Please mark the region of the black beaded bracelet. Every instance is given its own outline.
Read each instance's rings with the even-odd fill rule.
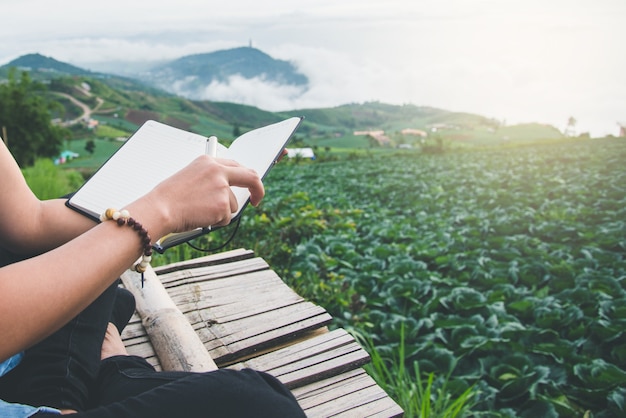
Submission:
[[[108,208],[100,217],[101,221],[114,220],[120,226],[126,225],[132,228],[140,237],[143,248],[141,260],[133,266],[133,270],[134,270],[142,274],[142,287],[144,278],[143,274],[151,262],[153,250],[152,249],[151,238],[147,230],[142,225],[133,218],[132,218],[127,210],[118,211],[112,208]]]

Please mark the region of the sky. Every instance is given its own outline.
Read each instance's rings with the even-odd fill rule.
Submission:
[[[590,132],[593,137],[618,133],[618,123],[626,124],[626,0],[231,0],[227,2],[200,0],[153,1],[0,0],[4,18],[0,30],[0,66],[26,53],[38,53],[88,69],[117,71],[192,54],[251,45],[276,58],[291,61],[311,82],[307,92],[234,76],[228,84],[211,84],[202,93],[206,99],[240,102],[273,111],[334,106],[368,101],[436,107],[452,111],[476,113],[508,124],[535,122],[551,124],[563,131],[570,117],[575,117],[577,133]]]

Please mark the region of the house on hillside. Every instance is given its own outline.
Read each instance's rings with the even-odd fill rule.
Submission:
[[[432,132],[436,132],[439,130],[447,128],[447,125],[444,123],[436,123],[428,125],[428,127],[431,131]]]
[[[384,135],[384,131],[382,130],[366,130],[364,131],[354,131],[353,135],[358,136],[367,136],[367,135],[375,137],[376,136]]]
[[[401,134],[404,135],[408,135],[419,136],[423,138],[427,137],[427,132],[422,130],[416,129],[409,128],[401,130]]]
[[[391,141],[389,137],[384,134],[386,133],[382,130],[374,130],[370,131],[354,131],[354,136],[368,136],[372,138],[377,141],[380,146],[386,146],[391,144]]]
[[[54,159],[54,164],[57,165],[63,164],[75,158],[79,157],[79,154],[69,150],[65,150],[61,152],[59,156]]]
[[[93,130],[98,127],[99,123],[99,121],[95,119],[89,118],[85,120],[84,121],[85,124],[88,130]]]
[[[316,157],[312,148],[288,148],[288,158],[301,158],[314,160],[317,158]]]

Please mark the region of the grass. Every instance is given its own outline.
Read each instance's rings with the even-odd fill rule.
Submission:
[[[99,138],[108,138],[112,139],[120,137],[125,138],[129,137],[130,135],[126,130],[122,130],[110,125],[102,124],[97,127],[97,134]]]
[[[22,171],[29,187],[39,199],[52,199],[60,197],[75,190],[82,184],[83,180],[78,172],[61,170],[49,159],[41,159],[36,161],[33,166],[23,169]]]
[[[378,350],[371,339],[357,334],[356,336],[367,349],[371,357],[371,363],[364,367],[368,373],[400,406],[404,411],[405,418],[460,418],[468,415],[473,405],[476,389],[472,386],[463,389],[457,396],[451,386],[450,374],[436,377],[434,371],[424,377],[420,371],[418,361],[407,364],[404,333],[404,326],[401,326],[401,337],[397,351],[384,356],[382,352]]]
[[[447,173],[445,176],[442,174],[431,179],[419,170],[405,173],[410,175],[401,178],[402,173],[391,170],[392,164],[380,172],[371,171],[376,177],[368,177],[359,171],[331,171],[332,165],[319,166],[319,170],[303,177],[307,182],[306,189],[314,189],[320,192],[329,183],[343,184],[342,193],[349,193],[351,186],[361,181],[343,182],[342,179],[362,179],[372,183],[374,178],[376,183],[380,183],[381,174],[392,173],[393,175],[387,177],[395,179],[393,183],[381,184],[384,187],[372,187],[372,197],[383,195],[386,198],[378,204],[365,205],[368,209],[368,215],[376,219],[376,207],[385,207],[387,201],[391,202],[393,198],[399,202],[395,207],[410,207],[422,208],[425,217],[428,212],[434,216],[423,219],[432,219],[432,239],[438,239],[442,246],[438,251],[456,254],[460,252],[454,248],[454,240],[449,240],[444,232],[439,238],[441,232],[446,230],[448,224],[440,215],[435,216],[435,212],[443,208],[439,205],[435,209],[428,210],[430,206],[429,199],[415,201],[400,198],[400,195],[404,196],[406,188],[401,184],[401,187],[395,187],[404,178],[415,179],[420,178],[422,182],[428,181],[434,185],[426,187],[428,184],[424,183],[423,193],[430,195],[434,199],[445,197],[442,193],[445,190],[450,190],[445,202],[455,209],[458,216],[461,212],[458,210],[468,204],[477,205],[473,213],[483,213],[483,218],[491,222],[491,229],[497,219],[501,230],[499,233],[506,236],[519,236],[515,223],[525,225],[525,222],[507,221],[507,218],[503,216],[498,217],[486,216],[490,212],[484,212],[487,199],[478,199],[477,196],[467,195],[468,187],[456,187],[460,185],[466,186],[466,179],[473,179],[472,190],[483,191],[485,196],[491,195],[488,190],[505,190],[499,179],[508,180],[506,195],[510,201],[519,201],[517,205],[521,208],[538,207],[540,205],[535,203],[535,197],[541,198],[542,193],[551,194],[538,202],[546,201],[561,202],[564,206],[548,205],[537,215],[537,224],[543,228],[558,228],[561,224],[569,224],[573,209],[590,205],[577,205],[574,197],[599,193],[598,196],[606,198],[605,192],[614,191],[620,193],[616,181],[606,181],[622,174],[622,170],[617,168],[621,166],[612,164],[608,157],[620,150],[614,147],[620,144],[617,141],[563,140],[563,139],[543,140],[544,147],[533,152],[531,144],[510,143],[510,144],[484,148],[495,152],[489,155],[493,158],[486,159],[486,155],[481,157],[478,147],[470,149],[472,152],[450,152],[448,157],[457,162],[452,164],[442,157],[420,159],[419,165],[428,163],[432,159],[431,169],[426,173],[435,172],[440,169],[444,170],[441,173]],[[515,392],[515,394],[526,394],[531,400],[524,413],[527,416],[548,416],[544,414],[528,415],[530,410],[535,413],[541,406],[543,411],[561,411],[561,409],[581,414],[580,415],[568,415],[564,413],[561,416],[581,416],[582,414],[577,406],[565,405],[561,398],[574,402],[580,402],[583,391],[593,391],[593,384],[588,385],[588,387],[575,387],[576,395],[570,395],[567,399],[557,393],[556,396],[544,389],[550,382],[540,373],[546,369],[544,364],[535,365],[531,360],[523,362],[530,371],[525,371],[518,367],[518,360],[523,360],[525,351],[521,345],[508,350],[514,354],[508,360],[497,355],[483,354],[494,349],[488,348],[490,344],[507,345],[509,341],[504,339],[494,340],[491,335],[481,340],[485,343],[480,345],[475,344],[476,340],[466,334],[471,325],[465,324],[464,318],[461,324],[450,324],[442,333],[460,331],[454,335],[460,339],[467,336],[473,350],[469,352],[462,348],[454,355],[445,351],[450,361],[445,367],[430,369],[423,350],[419,355],[420,364],[423,366],[421,371],[416,361],[413,361],[417,356],[415,351],[411,352],[412,347],[424,346],[424,338],[416,342],[414,329],[413,332],[407,332],[408,337],[406,342],[408,349],[405,348],[404,330],[402,330],[402,338],[397,337],[395,323],[410,324],[416,322],[411,320],[423,316],[421,312],[418,314],[402,314],[407,317],[401,321],[388,321],[386,326],[379,318],[385,318],[382,314],[374,322],[382,324],[378,330],[369,333],[379,337],[376,348],[371,342],[364,345],[369,346],[373,363],[366,368],[382,388],[383,387],[397,401],[406,412],[407,417],[460,417],[469,413],[471,408],[476,408],[475,414],[485,410],[488,404],[494,416],[511,416],[503,415],[502,409],[513,410],[505,406],[515,405],[515,400],[509,402],[506,396],[511,396],[510,392]],[[328,239],[319,239],[314,242],[325,250],[320,250],[319,264],[304,263],[288,265],[284,271],[324,271],[328,273],[328,280],[319,282],[327,287],[334,277],[339,277],[336,271],[340,274],[358,272],[352,276],[360,287],[368,276],[375,277],[376,270],[366,270],[375,274],[367,274],[360,266],[376,266],[377,259],[365,260],[353,255],[367,252],[350,250],[350,245],[358,240],[349,238],[351,235],[342,235],[344,231],[336,227],[336,224],[330,224],[328,231],[332,231]],[[329,201],[322,193],[319,198],[312,199],[313,208],[307,212],[315,214],[310,218],[302,215],[303,211],[293,207],[299,215],[288,214],[291,224],[277,223],[280,228],[272,228],[284,232],[289,228],[294,231],[294,235],[310,234],[314,226],[329,219],[328,212],[322,211],[323,215],[315,215],[317,213],[315,204],[321,206],[323,202]],[[473,280],[490,281],[495,276],[509,277],[509,274],[515,280],[528,280],[522,283],[534,284],[532,271],[528,270],[523,279],[517,279],[523,276],[519,272],[510,273],[510,270],[501,270],[499,266],[493,266],[493,268],[475,261],[474,257],[468,257],[462,262],[464,270],[477,272]],[[396,300],[402,301],[405,295],[416,295],[416,287],[412,283],[423,284],[424,280],[413,277],[411,272],[405,270],[404,265],[409,266],[411,264],[393,263],[397,258],[390,258],[391,263],[386,266],[395,268],[399,273],[407,275],[408,279],[397,284],[396,288],[387,288],[394,291],[394,295],[400,297],[391,300],[392,304],[385,301],[377,303],[386,316]],[[400,248],[398,245],[410,241],[413,249],[421,242],[430,239],[422,234],[430,229],[422,230],[418,238],[412,239],[413,233],[405,228],[392,228],[391,233],[383,236],[389,239],[389,243],[376,240],[367,241],[368,246],[375,247],[381,255],[386,248]],[[376,159],[376,170],[383,168],[382,156],[390,156],[395,154],[381,149],[369,150],[369,149],[349,150],[349,149],[329,150],[329,153],[342,153],[340,156],[350,160],[350,155],[368,155],[370,160]],[[454,377],[451,368],[456,370],[455,376],[463,369],[463,364],[469,362],[473,365],[481,365],[484,357],[494,364],[490,369],[494,373],[487,375],[484,370],[478,372],[471,379],[465,374],[463,377]],[[440,269],[444,268],[452,271],[448,276],[457,277],[463,274],[469,274],[456,269],[457,258],[441,255],[431,260]],[[592,167],[584,170],[588,174],[582,178],[596,179],[596,183],[589,183],[588,187],[586,182],[577,180],[576,176],[566,175],[568,169],[582,163],[581,167]],[[489,229],[482,227],[490,223],[478,223],[478,219],[466,215],[467,230],[483,234],[492,234]],[[516,166],[516,173],[504,172],[506,175],[492,176],[499,180],[479,182],[476,180],[484,177],[484,173],[492,172],[483,170],[486,167],[498,174],[508,166]],[[295,169],[289,173],[288,182],[295,190],[304,190],[306,188],[299,183]],[[337,306],[344,306],[350,303],[349,295],[343,287],[337,294]],[[370,304],[375,305],[377,302],[375,298],[381,292],[368,291],[368,287],[362,287],[362,293],[367,295]],[[590,234],[591,237],[595,236],[593,230],[587,232],[582,223],[580,225],[573,224],[577,231],[577,240],[580,240],[582,235]],[[176,254],[180,260],[193,257],[189,254],[186,246],[177,247]],[[506,393],[501,397],[508,403],[489,404],[501,390]],[[437,297],[425,298],[426,301],[436,301],[442,298],[448,302],[454,300],[448,296],[444,297],[443,289]],[[326,293],[317,299],[323,302],[328,310],[332,304]],[[603,170],[593,169],[592,160],[601,159]],[[306,248],[306,260],[313,260],[313,246]],[[536,179],[528,182],[534,189],[530,193],[524,185],[523,178]],[[561,168],[555,172],[536,168],[547,167],[557,164]],[[366,218],[361,219],[362,230],[368,230],[376,226],[365,223]],[[588,264],[590,259],[596,254],[606,254],[597,251],[578,262]],[[581,151],[575,152],[575,146],[588,147],[588,151],[582,152],[582,157],[576,157]],[[621,404],[615,400],[623,392],[617,391],[608,398],[616,404]],[[318,177],[327,181],[317,187],[311,180]],[[269,181],[267,186],[278,189],[282,188],[278,182]],[[476,293],[469,292],[467,288],[457,294],[470,297]],[[479,309],[488,309],[486,312],[500,312],[492,309],[491,302]],[[388,159],[396,162],[396,164],[408,164],[408,159]],[[271,190],[264,204],[268,204],[276,193]],[[571,186],[563,187],[564,181],[562,178],[571,178]],[[383,336],[388,334],[388,344],[386,346],[380,344]],[[598,241],[605,242],[607,233],[598,234]],[[531,251],[533,254],[539,254],[534,248],[519,247],[524,251]],[[465,172],[461,180],[455,179],[453,173]],[[303,160],[300,165],[313,167],[317,162],[311,163]],[[462,242],[470,243],[475,235],[468,235]],[[616,239],[615,248],[623,248],[621,239]],[[264,257],[271,251],[266,240]],[[512,206],[511,215],[523,211]],[[498,331],[499,328],[490,326],[481,328],[487,328],[492,332]],[[454,299],[462,309],[464,299]],[[556,383],[553,390],[561,390],[562,383]],[[269,263],[275,268],[281,264],[275,260]],[[395,223],[398,225],[405,225],[399,216]],[[486,382],[495,382],[495,385],[490,393],[490,386]],[[355,319],[357,315],[350,317],[350,322],[358,323]],[[537,359],[536,353],[528,356],[528,359]],[[256,248],[254,244],[243,245],[246,248]],[[512,310],[519,302],[509,303]],[[497,205],[498,195],[490,205]],[[503,253],[500,245],[496,246],[498,253]],[[598,150],[612,149],[608,152],[599,153]],[[507,373],[500,373],[498,370],[507,368]],[[465,317],[467,310],[460,312],[461,317]],[[420,254],[425,254],[429,247],[421,250]],[[406,294],[398,293],[406,286]],[[509,337],[513,332],[509,328],[506,332]],[[245,221],[254,219],[252,216],[246,216]],[[328,176],[332,176],[333,182],[327,182]],[[451,226],[457,229],[459,220]],[[550,154],[557,152],[557,157],[549,157]],[[456,367],[448,367],[449,364],[460,364]],[[367,160],[359,161],[359,165],[367,163]],[[555,236],[550,236],[548,243],[555,239]],[[277,175],[282,167],[272,172]],[[472,355],[477,356],[475,361],[470,360]],[[349,268],[340,269],[341,265],[347,265]],[[363,187],[359,186],[359,193],[363,193]],[[474,382],[481,388],[470,386]],[[621,197],[616,202],[619,209]],[[540,163],[545,159],[551,164]],[[519,307],[515,312],[524,313]],[[603,199],[591,199],[592,203]],[[604,269],[612,263],[604,263]],[[593,187],[593,185],[604,185],[605,187]],[[540,236],[528,242],[535,242]],[[336,211],[338,200],[333,207]],[[463,164],[458,164],[462,156]],[[601,216],[609,216],[610,211]],[[381,272],[379,277],[387,277]],[[334,314],[333,316],[341,318],[343,316]],[[458,199],[457,205],[452,198]],[[270,216],[273,212],[269,210],[267,212]],[[589,223],[593,223],[593,219],[588,219]],[[431,283],[430,277],[425,283]],[[515,372],[510,372],[511,368],[515,368]],[[281,219],[276,211],[276,218]],[[334,196],[341,195],[335,191]],[[576,254],[573,255],[572,260],[576,259]],[[553,146],[560,145],[551,151]],[[345,220],[344,216],[336,216]],[[511,257],[518,258],[515,253]],[[382,284],[388,280],[380,280]],[[330,262],[338,262],[338,264],[331,264]],[[521,263],[531,266],[531,263]],[[461,287],[466,287],[465,281]],[[430,357],[433,362],[434,354]],[[604,178],[607,173],[612,174]],[[482,240],[480,246],[485,245]],[[611,352],[618,352],[617,348]],[[350,199],[354,203],[358,201]],[[563,210],[555,210],[563,207]],[[474,302],[468,299],[468,303]],[[421,306],[428,305],[425,302]],[[562,146],[568,145],[567,149]],[[538,234],[540,231],[531,233]],[[515,147],[520,149],[509,149]],[[239,234],[239,237],[246,234]],[[306,281],[298,280],[301,283]],[[494,309],[499,307],[494,305]],[[556,315],[559,311],[555,310]],[[527,169],[523,169],[527,165]]]
[[[80,154],[80,157],[74,159],[63,165],[63,168],[68,169],[79,169],[86,172],[93,172],[103,164],[122,144],[123,142],[98,139],[94,139],[95,147],[94,154],[89,154],[85,149],[85,147],[87,140],[82,139],[80,140],[73,140],[68,142],[66,149]]]

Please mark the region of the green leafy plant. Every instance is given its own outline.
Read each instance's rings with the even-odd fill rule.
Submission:
[[[83,180],[82,176],[78,172],[72,171],[66,171],[54,165],[53,161],[46,159],[39,159],[32,166],[22,170],[28,185],[36,196],[41,199],[52,199],[61,197],[76,190],[82,184]]]
[[[7,83],[0,83],[0,121],[1,133],[15,159],[22,168],[32,165],[37,158],[52,157],[59,152],[63,139],[68,136],[68,131],[63,127],[51,124],[51,110],[59,107],[58,102],[52,101],[44,93],[47,89],[46,85],[32,80],[28,72],[21,72],[18,76],[16,68],[10,68]]]
[[[404,376],[397,392],[388,391],[404,408],[406,393],[425,395],[430,385],[431,412],[437,399],[458,398],[472,386],[472,416],[499,417],[610,417],[624,415],[626,355],[626,177],[626,140],[598,139],[469,152],[452,150],[442,154],[389,154],[308,164],[278,164],[267,177],[267,194],[260,208],[248,209],[232,246],[255,249],[301,295],[325,307],[334,318],[334,326],[351,328],[372,339],[385,367],[395,376]],[[398,350],[402,340],[404,361],[393,363],[391,353]]]
[[[372,361],[365,367],[368,372],[381,387],[396,400],[403,409],[406,417],[433,418],[457,418],[467,416],[473,405],[476,391],[473,386],[465,387],[457,385],[460,382],[451,382],[449,373],[435,380],[435,373],[431,372],[426,375],[425,380],[420,370],[418,361],[407,362],[404,333],[404,326],[401,326],[400,341],[397,350],[389,353],[385,356],[375,345],[372,340],[357,333],[357,337],[368,348]]]

